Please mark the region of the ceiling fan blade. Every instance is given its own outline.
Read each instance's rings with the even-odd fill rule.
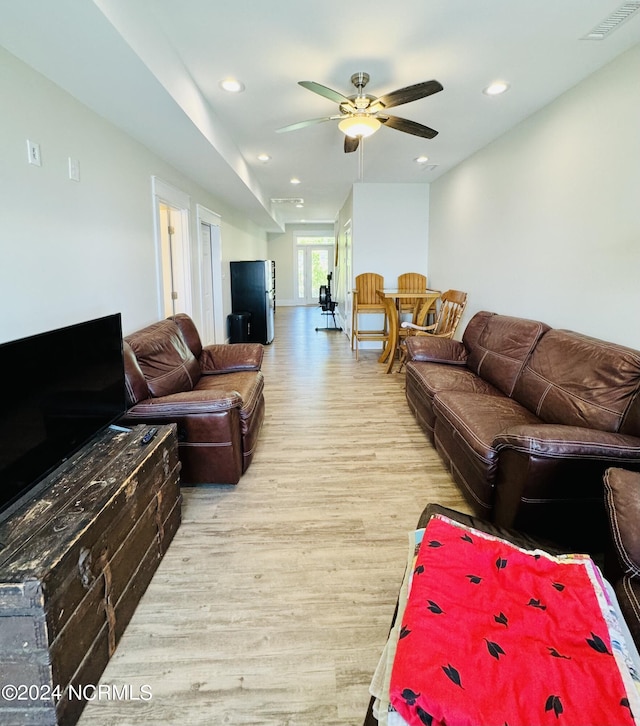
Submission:
[[[300,81],[299,85],[309,90],[333,101],[339,104],[345,103],[350,103],[350,100],[344,95],[321,84],[311,81]]]
[[[443,86],[437,81],[431,80],[400,89],[380,97],[375,100],[372,104],[373,110],[378,110],[378,106],[381,108],[388,108],[400,105],[423,98],[443,90]]]
[[[380,122],[386,126],[400,131],[425,138],[431,139],[437,135],[439,132],[431,128],[410,120],[394,116],[382,116],[378,115],[377,117]]]
[[[312,119],[296,123],[277,129],[276,130],[277,133],[287,132],[297,130],[308,126],[313,125],[327,121],[338,119],[342,118],[342,115],[337,115],[333,116]]]
[[[358,148],[360,139],[359,137],[351,137],[345,135],[344,146],[344,152],[347,153],[355,152]]]

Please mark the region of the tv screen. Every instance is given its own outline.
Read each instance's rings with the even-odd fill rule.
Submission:
[[[0,409],[0,513],[22,497],[39,482],[104,428],[121,416],[126,409],[121,318],[119,313],[0,345],[0,367],[4,384]]]

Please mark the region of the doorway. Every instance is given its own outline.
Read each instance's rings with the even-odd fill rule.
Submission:
[[[158,296],[160,317],[165,318],[180,312],[192,315],[192,293],[190,263],[189,224],[189,216],[190,200],[188,196],[153,176],[152,182],[155,212],[157,252],[158,258]]]
[[[304,305],[318,304],[320,285],[327,285],[327,277],[329,273],[333,273],[335,244],[302,244],[298,243],[296,249],[296,271],[297,275],[296,286],[296,294],[297,304]]]

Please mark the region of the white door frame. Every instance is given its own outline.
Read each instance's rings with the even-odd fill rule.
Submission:
[[[198,235],[197,234],[198,244],[197,265],[201,291],[204,290],[206,275],[212,279],[213,299],[213,320],[214,342],[223,344],[227,338],[224,324],[223,305],[222,245],[221,240],[221,216],[197,203],[196,208]],[[210,269],[204,263],[202,246],[201,225],[208,225],[211,231],[210,240],[210,255],[211,265]],[[200,294],[200,319],[204,330],[206,326],[205,317],[210,314],[205,308],[204,294]]]
[[[176,232],[172,240],[173,244],[171,258],[171,277],[177,298],[174,312],[183,312],[191,316],[193,315],[193,298],[191,276],[190,232],[189,227],[191,201],[189,195],[179,190],[155,176],[152,176],[152,187],[154,218],[154,232],[156,243],[156,264],[159,319],[167,316],[164,301],[164,274],[167,263],[163,254],[163,231],[161,227],[161,208],[166,205],[178,216],[180,224],[176,226]]]
[[[348,337],[351,338],[353,298],[352,293],[353,284],[352,275],[352,220],[350,219],[344,224],[343,241],[344,241],[341,260],[341,264],[344,264],[345,276],[345,299],[341,314],[344,329]]]

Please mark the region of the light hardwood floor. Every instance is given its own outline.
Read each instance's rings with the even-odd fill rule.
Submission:
[[[429,500],[470,511],[406,405],[403,374],[385,374],[375,351],[363,351],[357,363],[345,334],[314,330],[325,323],[318,308],[280,308],[276,314],[276,340],[264,349],[266,416],[253,464],[237,486],[184,487],[183,522],[103,676],[101,684],[130,685],[135,696],[143,683],[151,686],[151,701],[92,701],[80,719],[80,726],[124,726],[132,724],[291,726],[360,726],[369,700],[368,686],[386,637],[404,567],[408,532]]]

